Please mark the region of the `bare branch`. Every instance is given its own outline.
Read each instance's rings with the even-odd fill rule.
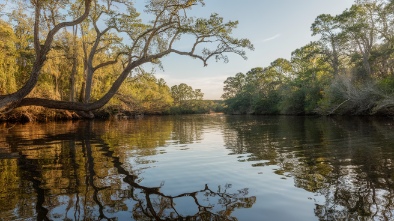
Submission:
[[[129,53],[125,52],[119,52],[116,56],[114,60],[111,60],[100,64],[94,67],[93,66],[93,71],[95,71],[99,69],[110,65],[115,64],[118,62],[118,57],[119,59],[120,55],[126,55]]]

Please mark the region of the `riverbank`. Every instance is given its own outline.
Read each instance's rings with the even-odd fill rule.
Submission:
[[[202,114],[215,114],[238,115],[253,115],[260,116],[258,115],[277,116],[281,115],[294,116],[363,116],[394,117],[394,110],[389,109],[372,114],[333,114],[325,115],[314,113],[316,114],[268,114],[246,113],[242,113],[236,112],[232,113],[213,110],[209,110],[202,112],[178,111],[170,111],[158,113],[150,113],[138,112],[127,110],[117,110],[106,107],[93,112],[93,119],[100,119],[104,120],[109,119],[114,119],[118,120],[123,119],[137,119],[149,115],[179,115]],[[87,115],[82,114],[74,111],[49,109],[40,107],[22,107],[5,114],[0,114],[0,122],[24,123],[33,122],[39,122],[68,121],[88,119]]]

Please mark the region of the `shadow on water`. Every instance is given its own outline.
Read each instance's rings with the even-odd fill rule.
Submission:
[[[124,145],[135,143],[144,149],[143,154],[150,155],[158,154],[152,147],[163,146],[164,142],[173,136],[173,128],[179,128],[183,125],[154,122],[151,126],[148,121],[142,124],[137,122],[130,122],[126,125],[116,125],[116,129],[128,134],[127,136],[111,132],[114,128],[105,122],[99,123],[90,122],[68,123],[59,125],[33,126],[27,129],[12,128],[8,130],[5,138],[0,138],[1,144],[5,146],[1,154],[0,165],[2,172],[0,176],[0,220],[21,220],[35,218],[39,220],[198,220],[238,220],[230,214],[236,209],[249,208],[256,202],[256,197],[248,197],[248,189],[240,189],[234,193],[230,191],[231,184],[212,188],[203,183],[201,189],[186,193],[166,194],[160,191],[164,184],[152,187],[140,184],[139,172],[133,170],[127,162],[128,155],[133,148]],[[182,137],[183,142],[191,141],[201,132],[197,131]],[[181,203],[185,201],[192,202],[193,207],[184,208]],[[190,129],[195,130],[195,124],[188,124]],[[145,130],[149,131],[148,135],[140,136]],[[136,153],[141,154],[141,148],[136,148]]]
[[[228,119],[224,133],[225,145],[233,154],[240,155],[239,162],[251,162],[253,167],[275,166],[274,173],[285,179],[293,178],[295,187],[302,188],[324,198],[322,202],[316,200],[314,213],[319,220],[394,220],[394,123],[393,119],[377,118],[326,118],[306,117],[265,117],[261,118],[242,116]]]

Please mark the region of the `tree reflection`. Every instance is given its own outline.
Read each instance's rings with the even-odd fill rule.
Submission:
[[[138,137],[144,136],[140,130],[129,130],[135,127],[144,128],[149,132],[150,140],[141,154],[151,155],[157,153],[155,147],[162,146],[165,142],[163,137],[170,137],[173,127],[166,124],[145,124],[134,122],[117,129],[129,133],[129,136],[115,134],[107,127],[114,127],[105,122],[80,122],[73,125],[67,124],[49,133],[45,133],[46,129],[39,126],[35,129],[21,131],[17,129],[7,132],[6,141],[9,146],[9,156],[18,153],[18,157],[11,159],[0,159],[1,178],[0,186],[12,186],[0,192],[0,200],[4,203],[0,208],[0,220],[16,219],[20,218],[27,219],[35,217],[39,220],[121,220],[133,218],[135,220],[238,220],[230,214],[236,209],[243,208],[250,208],[256,201],[255,197],[248,197],[248,189],[243,189],[233,192],[230,184],[213,188],[206,184],[201,189],[186,193],[164,193],[160,190],[164,184],[153,187],[140,184],[141,179],[127,162],[130,153],[133,149],[133,142],[139,142]],[[105,141],[111,139],[111,143]],[[186,201],[188,206],[183,205]]]
[[[173,129],[174,133],[172,135],[172,139],[180,144],[192,143],[192,142],[201,140],[203,135],[203,128],[205,124],[205,120],[203,116],[204,115],[200,115],[196,117],[185,116],[181,116],[173,118],[174,125]]]
[[[265,117],[261,120],[251,117],[238,117],[229,119],[224,133],[226,146],[235,154],[248,154],[247,158],[240,158],[240,161],[253,161],[252,166],[259,166],[274,165],[280,167],[274,172],[284,178],[293,177],[295,186],[325,197],[325,202],[316,201],[315,215],[321,220],[394,220],[394,164],[394,152],[392,148],[394,143],[393,125],[385,119],[357,118],[350,119],[338,118],[326,118],[317,120],[312,117]]]
[[[219,186],[217,190],[213,191],[206,184],[204,189],[188,193],[184,193],[176,196],[167,196],[159,192],[159,188],[154,188],[144,189],[142,197],[135,197],[134,199],[138,201],[133,210],[133,214],[135,218],[140,217],[148,217],[157,220],[178,220],[182,219],[191,220],[237,220],[236,218],[229,215],[237,208],[250,208],[255,203],[256,199],[255,197],[245,197],[248,193],[247,189],[240,190],[236,193],[227,193],[227,185],[222,191]],[[175,201],[176,199],[185,198],[191,198],[197,206],[195,214],[183,216],[178,210]],[[218,202],[223,208],[223,210],[216,212],[212,212],[214,205],[210,203],[206,203],[210,201],[210,198],[218,198]]]

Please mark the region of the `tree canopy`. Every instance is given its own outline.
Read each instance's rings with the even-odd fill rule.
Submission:
[[[238,25],[238,21],[226,21],[216,13],[207,18],[197,18],[188,15],[192,8],[205,5],[203,0],[182,0],[148,1],[144,11],[138,12],[131,1],[103,0],[93,0],[57,1],[49,0],[24,2],[16,1],[14,10],[6,14],[0,22],[0,38],[7,38],[0,46],[0,50],[7,50],[10,55],[5,58],[1,57],[1,73],[9,82],[0,82],[12,86],[2,87],[0,98],[0,108],[4,113],[18,107],[35,105],[50,108],[77,111],[87,116],[94,117],[91,112],[106,105],[119,91],[123,83],[134,74],[140,72],[141,65],[147,63],[160,64],[160,59],[171,54],[177,54],[191,57],[201,61],[205,67],[210,59],[228,61],[227,53],[235,53],[246,59],[245,49],[254,49],[249,39],[234,38],[231,33]],[[177,42],[184,38],[194,39],[187,50],[184,46],[177,48]],[[140,18],[142,12],[150,18],[147,22]]]

